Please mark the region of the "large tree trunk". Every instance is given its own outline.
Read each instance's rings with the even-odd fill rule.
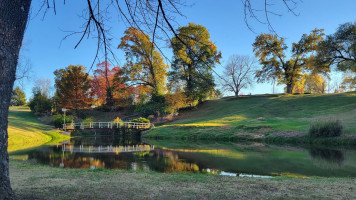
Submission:
[[[293,92],[293,87],[295,87],[291,84],[287,84],[286,92],[289,94],[292,94]]]
[[[7,130],[8,122],[8,111],[11,97],[11,93],[15,79],[16,69],[20,47],[21,47],[24,32],[26,25],[31,2],[31,0],[0,0],[0,95],[0,168],[0,199],[15,199],[15,196],[11,188],[9,176],[9,159],[7,150],[8,144],[8,134]]]
[[[236,90],[234,93],[236,98],[237,97],[239,96],[239,90]]]

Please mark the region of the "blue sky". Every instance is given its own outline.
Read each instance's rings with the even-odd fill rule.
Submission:
[[[78,40],[79,35],[62,40],[68,33],[65,31],[79,31],[84,22],[82,16],[82,11],[85,6],[85,1],[66,1],[66,6],[58,1],[56,5],[57,15],[51,10],[48,11],[44,19],[42,19],[43,13],[36,15],[39,8],[39,1],[33,1],[31,14],[24,38],[24,46],[20,54],[27,59],[29,59],[32,66],[32,80],[25,81],[24,88],[27,96],[30,96],[34,80],[40,78],[50,78],[53,84],[54,77],[53,72],[57,69],[64,68],[71,64],[79,64],[90,67],[96,52],[96,39],[84,40],[82,44],[76,49],[73,48]],[[182,26],[186,25],[190,22],[206,26],[211,35],[211,39],[222,53],[222,65],[232,54],[253,55],[252,48],[252,44],[257,35],[249,30],[244,22],[243,7],[240,0],[195,0],[187,2],[188,6],[180,8],[185,17],[177,18],[177,22]],[[324,28],[326,34],[334,33],[337,27],[342,23],[356,21],[356,0],[350,0],[337,1],[333,0],[309,0],[300,2],[295,10],[299,15],[295,16],[289,12],[280,2],[280,0],[272,0],[275,4],[271,9],[283,16],[271,16],[270,20],[274,28],[278,35],[285,38],[288,45],[299,40],[302,34],[308,33],[315,28]],[[111,32],[114,37],[113,42],[113,46],[117,46],[124,31],[127,27],[113,15],[111,19]],[[255,84],[253,88],[242,91],[246,94],[250,92],[254,94],[269,93],[273,92],[271,84]],[[263,33],[268,32],[268,28],[264,25],[251,20],[250,23],[256,33]],[[119,65],[125,62],[122,51],[116,49],[115,53],[119,58]],[[171,49],[164,49],[166,55],[171,58]],[[283,87],[279,87],[278,92],[282,92]],[[255,1],[256,5],[260,2],[264,1]],[[222,72],[218,67],[217,71]]]

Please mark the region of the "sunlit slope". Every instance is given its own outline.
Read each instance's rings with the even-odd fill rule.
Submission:
[[[187,112],[182,115],[179,120],[159,126],[151,131],[147,136],[152,136],[167,137],[171,136],[198,137],[202,136],[206,138],[213,137],[218,134],[220,135],[253,134],[270,134],[272,133],[296,135],[305,133],[311,122],[319,120],[336,119],[341,120],[344,126],[345,134],[356,133],[356,93],[345,93],[341,94],[315,95],[267,95],[236,98],[232,97],[207,102],[199,107],[196,111]]]
[[[9,124],[8,129],[9,135],[8,144],[9,142],[8,151],[10,152],[36,147],[45,144],[54,140],[63,140],[68,139],[68,137],[58,133],[53,127],[43,124],[33,115],[27,107],[11,107],[9,113],[9,118],[8,116]]]

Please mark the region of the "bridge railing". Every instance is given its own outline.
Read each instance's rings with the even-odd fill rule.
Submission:
[[[147,129],[151,127],[151,123],[128,122],[81,122],[79,123],[67,123],[63,124],[63,128],[64,130],[81,129],[99,129],[103,128],[108,129],[119,128],[138,129]]]
[[[90,145],[92,146],[78,145],[68,145],[64,144],[63,146],[62,144],[62,151],[70,152],[74,152],[74,153],[78,152],[93,153],[108,153],[112,152],[116,153],[127,152],[146,151],[150,151],[154,150],[154,146],[152,145],[138,145],[114,146],[110,145],[106,146],[96,146]]]

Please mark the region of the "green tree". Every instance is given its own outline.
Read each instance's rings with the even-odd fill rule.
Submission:
[[[135,28],[131,27],[125,31],[125,35],[121,38],[121,42],[119,47],[125,51],[126,59],[125,71],[131,82],[135,85],[142,85],[150,87],[152,90],[152,94],[157,95],[161,95],[166,91],[165,83],[166,85],[167,70],[169,66],[165,64],[163,59],[160,53],[155,49],[155,45],[151,42],[149,36],[143,32]]]
[[[56,95],[58,98],[58,106],[73,109],[85,108],[92,102],[92,98],[90,92],[91,84],[89,74],[85,72],[85,67],[78,65],[70,65],[64,69],[56,70],[54,73],[56,77],[55,78]]]
[[[50,113],[52,109],[52,102],[50,98],[48,97],[46,93],[42,92],[39,88],[40,87],[35,87],[33,90],[33,97],[34,98],[30,99],[29,106],[32,112],[37,114],[41,114]]]
[[[344,71],[349,70],[356,73],[356,22],[353,23],[347,23],[340,25],[335,33],[327,36],[325,40],[320,42],[319,43],[318,53],[316,57],[316,61],[321,65],[325,65],[329,66],[335,64],[339,70]]]
[[[191,105],[196,101],[200,102],[206,99],[213,90],[215,85],[212,73],[216,63],[218,63],[221,57],[221,53],[217,51],[217,47],[210,39],[210,35],[208,31],[205,27],[190,22],[188,26],[180,27],[177,31],[177,35],[173,37],[171,45],[172,45],[174,55],[174,59],[172,65],[172,71],[170,74],[170,79],[175,79],[182,80],[185,86],[184,90],[189,102]]]
[[[345,74],[344,77],[342,84],[341,83],[342,88],[346,90],[347,91],[355,91],[356,89],[356,76],[352,76],[351,74]]]
[[[354,90],[356,87],[356,51],[356,22],[350,23],[341,24],[335,33],[327,36],[325,40],[320,42],[317,55],[315,61],[320,65],[330,66],[335,65],[337,69],[348,74],[345,78],[342,85],[348,90]]]
[[[17,86],[13,91],[11,98],[11,106],[21,106],[26,104],[26,97],[25,93],[21,90],[19,86]]]
[[[260,82],[264,82],[276,79],[281,83],[286,84],[286,93],[293,93],[293,89],[297,81],[301,78],[303,70],[309,70],[315,72],[325,72],[329,71],[329,68],[322,65],[314,65],[312,53],[316,51],[318,46],[317,43],[323,40],[323,30],[319,29],[315,29],[308,35],[304,34],[298,42],[292,44],[291,57],[287,60],[286,51],[288,48],[283,39],[274,34],[262,34],[256,37],[255,41],[253,44],[255,54],[263,68],[257,71],[255,75],[259,83]]]

